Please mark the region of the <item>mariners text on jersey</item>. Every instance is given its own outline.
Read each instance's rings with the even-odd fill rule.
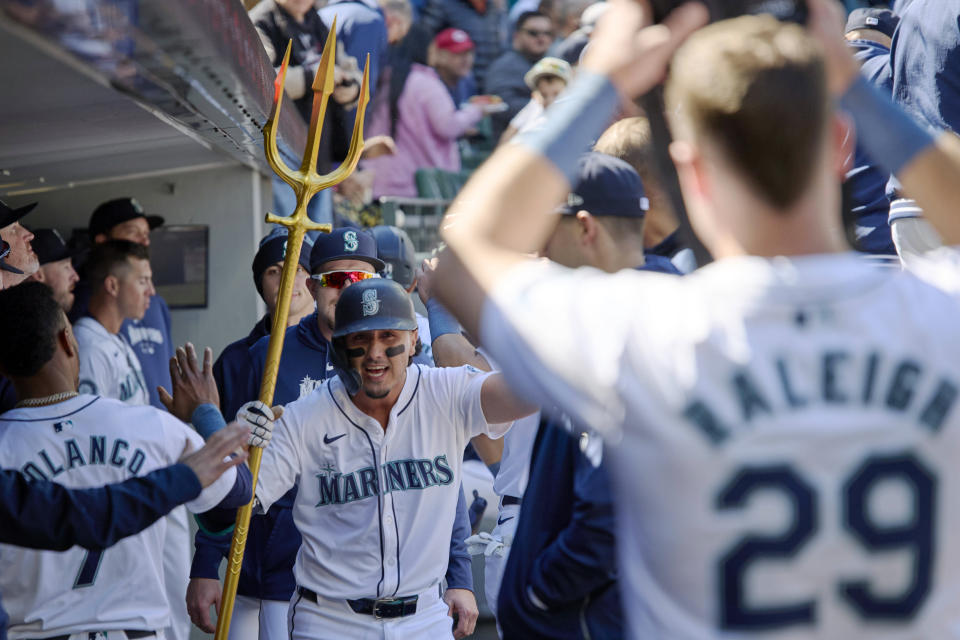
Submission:
[[[319,484],[320,499],[315,506],[319,507],[334,504],[343,504],[380,495],[382,486],[384,494],[396,491],[419,490],[435,486],[443,486],[451,484],[454,475],[445,455],[438,455],[431,459],[407,459],[388,462],[380,466],[380,475],[375,468],[370,466],[345,474],[335,472],[331,464],[321,468],[324,472],[316,474]]]

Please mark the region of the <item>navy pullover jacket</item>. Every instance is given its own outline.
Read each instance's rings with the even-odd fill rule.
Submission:
[[[523,638],[527,640],[554,640],[595,638],[612,639],[624,637],[623,618],[618,588],[614,531],[615,525],[612,489],[602,457],[602,445],[588,446],[591,438],[586,434],[576,438],[555,420],[543,419],[533,447],[528,486],[525,491],[519,520],[504,572],[498,599],[498,622],[505,638]],[[661,256],[647,254],[646,263],[637,270],[675,274],[679,273],[669,260]]]

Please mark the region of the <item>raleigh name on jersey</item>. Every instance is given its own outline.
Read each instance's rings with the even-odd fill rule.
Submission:
[[[294,571],[298,583],[328,598],[354,598],[416,595],[439,583],[446,572],[452,528],[459,494],[463,450],[468,440],[481,432],[499,438],[510,425],[490,425],[485,421],[480,402],[482,384],[488,374],[469,367],[434,369],[412,364],[385,431],[376,420],[357,409],[338,378],[329,379],[311,395],[287,405],[264,455],[256,493],[263,508],[268,508],[295,484],[300,486],[294,506],[294,521],[303,538]]]
[[[925,277],[876,268],[849,254],[788,259],[747,257],[721,260],[681,280],[632,270],[610,275],[543,264],[518,266],[505,278],[484,309],[482,340],[520,392],[545,406],[558,406],[579,423],[604,433],[617,495],[621,580],[633,637],[708,638],[718,637],[823,638],[960,638],[960,544],[955,539],[960,522],[960,340],[956,323],[960,313],[960,260],[931,265]]]
[[[2,545],[0,549],[0,592],[10,617],[9,637],[13,640],[112,629],[161,630],[170,623],[163,576],[163,545],[167,518],[161,518],[157,523],[101,552],[88,552],[78,546],[64,552],[38,551]],[[0,416],[0,467],[19,469],[35,480],[50,480],[71,488],[95,487],[128,479],[177,462],[188,442],[194,451],[203,446],[203,440],[194,431],[166,413],[148,406],[132,407],[115,400],[85,394],[51,406],[15,409]],[[186,507],[195,512],[207,511],[220,502],[235,483],[236,470],[231,468]]]
[[[109,333],[98,321],[91,317],[83,317],[74,324],[74,330],[80,349],[80,373],[79,388],[80,392],[112,398],[133,405],[149,404],[149,394],[146,388],[142,369],[137,355],[126,341],[120,336]]]

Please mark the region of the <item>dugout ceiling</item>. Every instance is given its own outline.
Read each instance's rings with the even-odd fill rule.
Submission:
[[[0,197],[16,202],[45,191],[118,179],[239,163],[270,173],[263,156],[261,129],[271,107],[274,72],[240,0],[0,0],[0,159]],[[280,122],[280,147],[290,164],[299,166],[299,155],[305,144],[306,129],[290,102]]]

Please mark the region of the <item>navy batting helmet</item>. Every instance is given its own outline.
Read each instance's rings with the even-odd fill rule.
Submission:
[[[344,337],[352,333],[377,330],[394,330],[409,331],[417,329],[418,325],[412,301],[409,295],[401,285],[389,279],[375,278],[354,283],[342,291],[335,310],[335,323],[333,338],[334,363],[347,390],[352,395],[358,391],[361,382],[359,373],[351,368],[346,351]]]
[[[389,279],[373,278],[355,283],[343,290],[336,305],[333,338],[340,338],[352,333],[375,330],[415,330],[418,326],[411,298],[401,285]]]
[[[395,226],[379,225],[370,229],[376,241],[378,258],[387,264],[383,275],[401,284],[406,289],[412,286],[415,277],[416,263],[415,249],[411,239],[404,230]]]

